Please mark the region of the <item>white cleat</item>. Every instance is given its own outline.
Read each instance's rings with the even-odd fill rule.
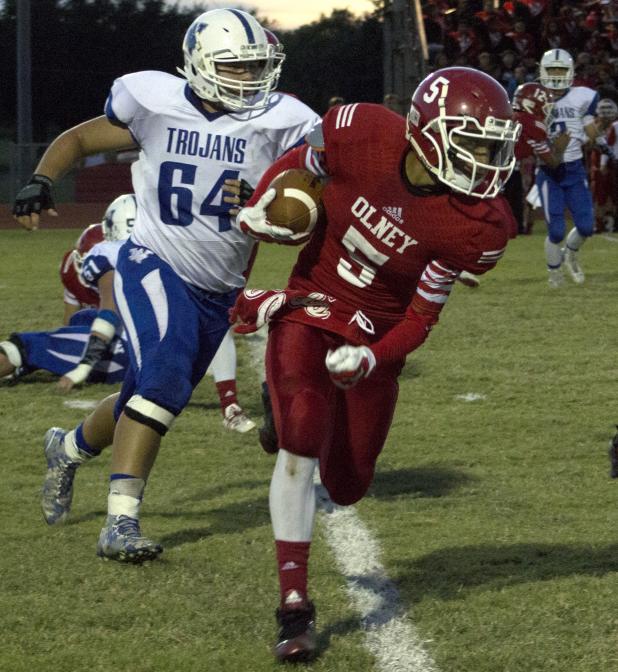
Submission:
[[[224,414],[223,424],[225,428],[232,431],[236,431],[240,433],[245,433],[256,427],[255,423],[249,418],[238,404],[231,404],[226,407]]]
[[[585,280],[585,276],[578,262],[578,253],[566,247],[563,251],[564,259],[564,265],[571,276],[575,284],[582,285]]]
[[[548,281],[549,287],[555,289],[559,288],[563,286],[565,282],[564,274],[561,268],[554,269],[549,269]]]

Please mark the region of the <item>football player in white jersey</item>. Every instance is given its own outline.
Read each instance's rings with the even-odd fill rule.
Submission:
[[[93,368],[105,355],[114,337],[122,331],[121,322],[113,297],[113,284],[114,270],[117,264],[118,252],[130,234],[136,217],[136,200],[134,194],[125,194],[116,198],[107,208],[102,222],[104,240],[92,247],[82,261],[80,275],[85,284],[99,295],[98,315],[92,325],[89,339],[82,357],[76,367],[63,375],[58,383],[59,389],[67,393],[76,385],[84,383],[88,378]]]
[[[97,555],[125,562],[140,562],[157,557],[163,548],[140,533],[139,512],[145,485],[163,437],[188,402],[194,387],[200,381],[229,328],[228,311],[245,282],[244,276],[255,241],[233,226],[229,201],[225,201],[225,186],[243,179],[253,185],[272,161],[301,142],[320,117],[295,97],[274,93],[284,56],[253,16],[236,9],[216,9],[200,15],[189,27],[183,42],[184,60],[183,79],[162,72],[148,71],[126,75],[114,81],[103,115],[63,132],[48,148],[28,185],[18,195],[13,209],[18,222],[29,229],[38,226],[40,209],[53,210],[52,184],[81,158],[94,153],[139,147],[141,156],[133,166],[133,183],[138,205],[137,219],[129,241],[120,252],[114,280],[114,296],[128,337],[131,365],[114,411],[118,422],[114,437],[107,518],[98,540]],[[65,432],[48,433],[47,455],[61,449]],[[69,466],[58,464],[59,504]]]
[[[583,146],[604,132],[603,122],[595,117],[599,95],[590,88],[583,86],[573,86],[574,68],[572,56],[563,49],[551,49],[543,54],[539,64],[541,84],[551,91],[553,106],[549,123],[549,135],[550,139],[562,133],[568,133],[570,140],[564,152],[562,162],[556,169],[542,163],[537,170],[536,181],[548,229],[548,235],[545,241],[545,251],[550,287],[557,288],[564,283],[562,268],[563,263],[575,283],[583,284],[585,277],[578,260],[578,253],[582,245],[594,231],[594,209],[583,157]],[[570,211],[574,225],[562,246],[566,231],[565,209]]]
[[[128,362],[120,321],[113,298],[112,280],[119,249],[129,236],[137,212],[134,194],[126,194],[118,197],[108,206],[95,238],[101,240],[93,245],[79,261],[79,277],[82,284],[91,294],[93,303],[90,309],[73,311],[68,325],[52,332],[29,332],[13,334],[8,342],[0,342],[0,376],[5,375],[7,369],[2,352],[8,356],[8,361],[18,372],[21,368],[26,372],[43,369],[61,376],[57,388],[65,392],[86,381],[114,383],[122,382]]]

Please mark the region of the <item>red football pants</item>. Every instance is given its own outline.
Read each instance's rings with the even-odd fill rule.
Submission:
[[[303,324],[287,322],[275,322],[270,329],[266,357],[266,370],[279,446],[293,454],[319,459],[321,480],[335,504],[350,505],[362,498],[371,484],[377,459],[385,442],[392,420],[398,393],[397,377],[404,362],[390,367],[378,367],[369,377],[347,391],[337,388],[330,379],[324,362],[328,349],[334,349],[345,343],[342,337]]]

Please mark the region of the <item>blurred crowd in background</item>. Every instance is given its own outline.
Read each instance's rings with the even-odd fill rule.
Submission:
[[[509,0],[494,9],[494,0],[433,0],[424,5],[424,23],[431,69],[455,65],[474,67],[489,74],[501,82],[511,96],[519,84],[537,79],[538,62],[542,54],[549,49],[560,48],[571,52],[575,62],[575,86],[583,85],[600,91],[601,98],[610,97],[618,103],[618,4],[609,0]]]

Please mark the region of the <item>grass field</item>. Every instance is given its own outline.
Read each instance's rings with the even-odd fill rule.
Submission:
[[[606,447],[617,420],[618,243],[598,236],[587,243],[581,256],[587,283],[552,291],[547,287],[540,223],[536,234],[513,241],[504,259],[476,291],[457,285],[439,325],[403,371],[398,411],[370,495],[355,508],[380,543],[385,569],[399,589],[400,598],[440,672],[612,672],[618,668],[618,484],[609,480]],[[222,429],[213,382],[206,378],[164,444],[147,489],[143,512],[143,530],[166,546],[161,560],[139,567],[100,561],[94,547],[105,514],[109,455],[104,454],[78,472],[72,521],[63,527],[48,529],[40,515],[38,495],[45,469],[41,437],[52,424],[71,427],[83,418],[84,411],[67,407],[48,377],[38,373],[15,387],[0,387],[2,550],[0,554],[0,671],[20,671],[259,672],[277,669],[271,655],[277,587],[267,501],[272,459],[258,449],[255,433],[236,435]],[[57,268],[62,251],[72,244],[76,231],[1,231],[0,339],[17,330],[47,329],[59,324],[62,308]],[[319,523],[312,552],[310,589],[318,608],[320,656],[310,669],[331,672],[378,672],[336,566]],[[262,246],[251,285],[280,286],[286,278],[294,250]],[[259,390],[247,343],[239,341],[239,385],[241,400],[254,417],[260,414]],[[96,400],[111,392],[107,386],[91,386],[71,394],[70,400]]]

